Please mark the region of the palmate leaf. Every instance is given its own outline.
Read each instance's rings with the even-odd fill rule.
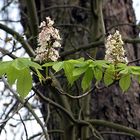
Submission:
[[[136,75],[140,75],[140,67],[136,66],[129,66],[129,67],[131,74]]]
[[[130,75],[130,74],[135,75],[138,77],[139,83],[140,81],[140,68],[136,66],[128,66],[125,64],[120,63],[117,66],[109,63],[107,61],[101,60],[96,60],[98,61],[80,59],[74,60],[69,60],[58,62],[49,62],[43,65],[42,66],[37,63],[34,62],[27,58],[17,58],[16,60],[4,62],[0,62],[1,67],[0,68],[0,76],[4,74],[6,74],[10,85],[14,84],[16,80],[17,88],[17,89],[20,95],[24,98],[28,93],[31,89],[32,85],[32,79],[30,71],[31,66],[36,71],[39,78],[42,79],[42,75],[39,70],[41,70],[43,66],[44,67],[51,67],[56,71],[54,72],[58,72],[62,69],[63,69],[69,83],[70,84],[72,85],[76,79],[77,80],[83,74],[83,78],[81,84],[83,91],[87,90],[90,86],[94,76],[97,82],[101,81],[103,77],[103,72],[104,74],[104,82],[106,86],[108,86],[113,83],[115,79],[114,75],[115,71],[119,76],[120,80],[119,79],[119,84],[122,90],[125,91],[129,88],[131,80]]]
[[[8,83],[12,86],[18,78],[20,73],[20,71],[16,69],[16,68],[11,65],[11,66],[8,67],[6,73],[6,74],[8,78]]]
[[[77,60],[73,59],[68,60],[68,62],[72,64],[77,67],[79,67],[84,66],[86,61],[84,61],[84,58],[79,58],[81,59],[75,59]],[[65,62],[67,62],[66,60]]]
[[[17,90],[21,97],[23,98],[27,96],[27,95],[30,91],[32,87],[32,78],[30,72],[28,68],[24,68],[26,69],[21,70],[18,77],[17,82]]]
[[[59,62],[55,63],[52,67],[56,72],[60,71],[63,67],[64,66],[64,62]]]
[[[89,88],[90,88],[93,77],[93,72],[91,68],[88,68],[85,73],[83,77],[81,85],[83,90],[84,91],[88,89]]]
[[[106,86],[107,86],[111,85],[114,81],[115,76],[114,78],[115,72],[114,66],[111,66],[105,70],[104,77],[104,82]]]
[[[36,69],[42,69],[42,68],[39,64],[32,61],[28,58],[18,58],[14,60],[13,60],[12,64],[16,69],[21,70],[25,68],[34,67]]]
[[[67,61],[68,62],[64,62],[64,67],[63,68],[68,81],[71,85],[72,85],[75,79],[74,78],[73,73],[74,65],[71,63]]]
[[[0,68],[0,75],[1,77],[4,73],[5,74],[7,75],[8,83],[11,85],[15,84],[16,79],[17,80],[16,84],[17,88],[17,90],[22,98],[24,98],[28,94],[32,87],[32,79],[30,71],[30,67],[34,67],[37,71],[37,69],[42,69],[42,67],[38,64],[34,62],[33,63],[30,59],[26,58],[18,58],[16,59],[11,61],[1,62],[0,63],[1,67]]]
[[[123,92],[127,90],[128,90],[129,86],[130,88],[131,81],[131,77],[129,72],[127,75],[122,75],[122,76],[119,81],[119,84],[121,88],[123,91]]]
[[[102,80],[103,73],[102,68],[103,67],[93,67],[93,70],[95,78],[97,81],[98,82]]]
[[[18,58],[14,60],[11,65],[13,65],[11,66],[18,70],[21,70],[28,67],[30,66],[27,64],[28,59],[27,61],[26,58],[24,62],[24,59]]]
[[[44,67],[51,67],[55,64],[59,62],[48,62],[42,65]]]
[[[4,62],[0,62],[0,77],[4,74],[6,74],[8,68],[11,64],[11,61],[8,61]]]
[[[85,65],[87,66],[75,68],[73,71],[73,76],[78,76],[82,74],[88,69],[88,65]]]

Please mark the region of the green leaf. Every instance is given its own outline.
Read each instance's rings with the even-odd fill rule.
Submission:
[[[96,64],[93,64],[99,67],[106,68],[110,67],[109,66],[109,62],[105,60],[97,60],[93,62]]]
[[[126,68],[127,66],[127,64],[123,63],[118,63],[117,66],[119,68]]]
[[[73,76],[78,76],[84,73],[88,68],[87,64],[86,66],[77,68],[75,68],[73,72]]]
[[[26,68],[22,70],[21,69],[20,74],[17,81],[17,90],[21,97],[24,98],[26,97],[31,90],[32,86],[32,78],[30,72],[28,68]]]
[[[28,58],[18,58],[14,60],[12,64],[13,66],[14,67],[19,70],[26,69],[24,68],[34,67],[36,69],[42,69],[42,68],[39,64],[32,61]]]
[[[26,63],[29,65],[27,66],[34,67],[35,69],[39,69],[42,70],[41,64],[40,66],[38,63],[37,63],[30,60],[27,61],[30,63]]]
[[[129,73],[130,71],[129,67],[126,67],[126,68],[120,71],[119,74],[125,75]]]
[[[119,81],[119,84],[121,88],[123,91],[123,92],[127,90],[128,90],[128,89],[130,86],[131,80],[130,73],[126,75],[122,75],[122,76]]]
[[[52,66],[56,63],[58,62],[49,62],[42,65],[44,67],[48,67]]]
[[[140,67],[136,66],[129,66],[129,67],[131,74],[136,75],[140,75]]]
[[[63,68],[68,81],[71,85],[72,85],[75,79],[73,75],[74,65],[71,63],[67,61],[68,62],[64,62],[64,67]]]
[[[84,61],[84,58],[81,58],[76,60],[72,59],[64,62],[68,62],[72,64],[77,67],[81,67],[86,65],[86,61]]]
[[[15,69],[12,65],[8,67],[7,70],[6,74],[8,78],[8,83],[11,85],[13,85],[19,76],[19,70]]]
[[[11,61],[4,61],[6,62],[1,62],[0,65],[0,77],[4,74],[5,74],[7,70],[10,66],[11,65]]]
[[[89,88],[90,88],[93,77],[93,72],[91,68],[88,68],[83,77],[81,85],[83,90],[84,91],[88,89]]]
[[[103,72],[102,73],[102,68],[97,67],[93,67],[93,69],[94,75],[97,81],[98,82],[102,80]]]
[[[43,79],[44,81],[45,79],[41,73],[37,68],[36,71],[36,72],[40,82],[42,83]]]
[[[63,67],[64,66],[64,62],[59,62],[55,63],[52,67],[56,72],[60,71]]]
[[[111,85],[114,81],[114,70],[110,68],[106,69],[106,70],[104,74],[104,82],[106,86],[107,86]]]
[[[76,64],[80,62],[84,62],[84,58],[83,57],[78,59],[74,59],[66,60],[71,63]]]

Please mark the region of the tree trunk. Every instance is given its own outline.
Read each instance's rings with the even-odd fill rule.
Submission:
[[[117,83],[114,85],[103,90],[94,92],[92,95],[91,104],[91,116],[95,118],[107,120],[121,124],[140,130],[139,119],[140,121],[140,107],[139,109],[140,102],[139,89],[139,85],[134,81],[131,85],[131,86],[128,92],[124,93],[121,92],[119,88]],[[135,26],[131,26],[132,24],[135,25],[136,21],[132,5],[132,0],[116,0],[114,1],[110,0],[106,0],[104,3],[104,18],[106,29],[109,29],[115,25],[117,26],[110,31],[110,30],[107,32],[111,32],[116,28],[121,32],[122,36],[126,38],[128,37],[133,38],[137,36],[136,30]],[[125,47],[127,56],[129,60],[129,61],[133,60],[137,58],[137,46],[129,44],[126,44]],[[106,140],[131,140],[136,138],[134,138],[129,136],[125,136],[112,134],[108,133],[110,134],[104,134]],[[113,131],[105,128],[100,128],[100,130],[105,131]],[[120,24],[121,26],[118,25]]]
[[[69,55],[64,55],[65,51],[79,47],[81,45],[85,45],[91,42],[96,41],[104,37],[104,31],[102,25],[100,25],[101,21],[99,11],[96,12],[96,7],[98,9],[98,5],[100,0],[86,0],[61,0],[57,1],[53,0],[35,0],[39,18],[39,22],[45,19],[46,16],[49,16],[55,19],[57,28],[58,27],[63,35],[63,47],[61,51],[63,55],[61,59],[74,58],[78,58],[82,56],[88,58],[89,55],[94,58],[96,57],[97,59],[104,58],[104,49],[92,49],[86,52],[82,50],[73,54]],[[91,96],[90,107],[89,104],[86,106],[87,112],[85,113],[89,113],[89,106],[90,108],[90,118],[102,119],[123,124],[139,130],[140,111],[139,104],[140,106],[139,87],[136,82],[133,82],[130,89],[127,93],[122,93],[117,83],[112,86],[99,91],[99,90],[94,91]],[[135,26],[131,26],[130,24],[135,24],[136,21],[132,5],[132,0],[103,0],[103,13],[106,32],[110,33],[115,31],[116,27],[120,31],[123,37],[135,37],[139,34],[137,34]],[[103,135],[105,140],[134,140],[135,138],[128,136],[118,134],[108,133],[113,130],[101,127],[97,127],[100,131],[104,131]],[[127,56],[129,61],[133,60],[138,57],[137,46],[135,45],[126,44],[125,47]],[[75,95],[81,92],[80,87],[78,83],[74,88],[69,88],[65,83],[65,79],[60,79],[63,88],[68,91]],[[59,127],[60,118],[63,116],[56,116],[56,112],[55,115],[50,117],[50,125],[49,129]],[[49,95],[48,94],[48,84],[46,89],[40,87],[41,94],[52,97],[55,91]],[[75,108],[75,104],[77,104],[77,101],[71,101],[71,109],[69,110],[75,113],[79,107]],[[47,112],[47,105],[44,103],[42,103],[42,113],[44,117]],[[23,0],[20,0],[21,8],[25,13],[26,5]],[[56,135],[52,135],[52,140],[64,139],[61,137]],[[25,30],[28,30],[26,22],[22,22]],[[88,119],[87,114],[83,113],[84,119]],[[86,103],[90,98],[90,95],[84,102]],[[64,103],[60,104],[64,106],[68,106]],[[85,132],[85,128],[80,132]],[[64,7],[61,5],[70,5]],[[24,19],[24,15],[22,15],[22,19]],[[86,110],[84,108],[82,111]],[[66,120],[63,122],[66,123]],[[99,14],[99,18],[97,17]]]

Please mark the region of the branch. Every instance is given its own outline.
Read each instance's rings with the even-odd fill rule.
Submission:
[[[26,0],[27,11],[29,16],[28,17],[29,21],[32,34],[32,37],[35,38],[36,38],[37,35],[38,37],[38,31],[39,33],[38,26],[38,20],[37,11],[35,3],[35,0]],[[34,50],[36,48],[34,45]]]
[[[57,6],[52,6],[48,7],[43,10],[38,11],[38,13],[45,12],[49,10],[51,10],[61,8],[75,8],[80,9],[85,11],[90,12],[90,10],[86,8],[78,6],[72,5],[55,5]]]
[[[123,132],[117,132],[109,131],[111,132],[107,131],[101,131],[100,133],[103,135],[111,134],[112,135],[117,135],[124,136],[128,136],[135,137],[131,134],[130,134]]]
[[[25,101],[21,99],[18,95],[19,94],[15,92],[10,86],[4,77],[2,77],[2,79],[7,88],[10,90],[18,101],[27,108],[34,117],[42,129],[47,140],[49,140],[49,136],[48,133],[45,128],[43,124],[39,118],[34,111],[29,103],[30,102],[26,102],[25,104]]]
[[[57,108],[61,110],[63,114],[64,113],[70,120],[71,121],[75,124],[74,125],[84,126],[88,126],[90,130],[94,131],[93,132],[96,136],[101,138],[100,134],[92,127],[91,128],[91,124],[87,121],[83,120],[78,120],[73,117],[69,111],[68,111],[63,107],[50,99],[46,97],[39,91],[34,87],[32,88],[35,93],[44,101]]]
[[[18,104],[17,100],[10,109],[5,116],[5,119],[2,121],[0,121],[0,125],[1,123],[0,128],[0,135],[1,133],[4,128],[6,124],[15,114],[16,112],[17,114],[17,110],[21,109],[19,107],[16,111],[13,112],[15,113],[12,113],[11,117],[10,114],[13,110],[15,110],[15,108],[17,108],[19,104]]]
[[[16,59],[18,57],[16,56],[13,54],[11,53],[13,52],[9,52],[9,51],[5,49],[0,47],[0,51],[3,55],[7,55],[13,59]]]
[[[104,43],[104,41],[96,41],[91,43],[90,43],[86,45],[82,45],[77,48],[68,50],[68,51],[63,52],[59,55],[62,57],[64,57],[68,55],[72,54],[81,50],[88,50],[89,49],[98,47],[99,45],[103,45]]]
[[[76,121],[73,117],[69,112],[70,111],[68,111],[63,107],[52,100],[46,97],[38,90],[34,87],[32,88],[35,93],[44,101],[55,107],[59,109],[64,113],[65,113],[68,118],[73,122],[75,123]]]
[[[7,26],[0,23],[0,29],[1,29],[10,34],[18,41],[23,45],[23,47],[29,55],[30,57],[34,57],[35,54],[32,48],[31,47],[24,39],[20,34]]]
[[[140,43],[140,38],[132,38],[134,39],[129,38],[125,38],[122,40],[126,43],[132,44],[136,44]]]
[[[140,60],[140,58],[137,58],[137,59],[130,61],[129,61],[127,65],[128,65],[132,63],[139,62]]]
[[[81,95],[77,96],[73,96],[69,94],[55,86],[55,87],[57,90],[61,95],[65,95],[70,98],[75,99],[80,99],[86,96],[92,92],[96,87],[92,88],[88,91]]]
[[[82,45],[77,48],[73,49],[71,49],[67,51],[60,53],[61,58],[62,57],[66,57],[64,56],[70,55],[81,50],[87,50],[93,48],[100,47],[104,47],[101,45],[104,45],[104,41],[102,40],[98,41],[92,42],[86,45]],[[140,43],[140,38],[136,38],[132,39],[128,38],[123,38],[123,41],[126,43],[133,44],[135,44],[138,43],[136,44]]]
[[[62,134],[65,132],[62,130],[48,130],[49,135],[50,134],[53,133],[57,133]],[[35,134],[28,139],[29,140],[31,140],[35,138],[36,137],[40,136],[42,133],[43,132],[38,132],[40,133]]]
[[[25,132],[26,140],[28,140],[28,135],[27,131],[26,126],[20,114],[21,113],[18,113],[22,124],[23,124],[24,130]]]
[[[130,26],[139,28],[139,25],[130,23],[120,23],[116,24],[111,26],[112,27],[107,28],[107,32],[108,32],[112,29],[120,26]]]
[[[73,27],[80,28],[86,31],[90,34],[90,30],[84,26],[83,25],[75,24],[57,24],[54,26],[59,27],[68,27],[75,28]]]
[[[123,132],[130,134],[138,138],[140,138],[140,132],[139,131],[132,128],[127,127],[122,125],[107,121],[103,120],[92,119],[94,120],[89,120],[89,124],[90,123],[93,125],[102,126],[110,128]]]
[[[5,13],[6,8],[7,8],[12,4],[13,0],[10,1],[8,2],[9,1],[5,2],[4,1],[4,6],[2,7],[0,11],[2,12],[3,10]]]
[[[40,136],[42,133],[43,132],[39,132],[39,133],[32,135],[34,136],[29,137],[29,139],[27,140],[31,140],[35,138],[36,137]]]

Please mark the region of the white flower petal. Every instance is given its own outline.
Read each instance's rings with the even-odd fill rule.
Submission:
[[[110,35],[108,36],[105,44],[106,50],[105,60],[107,60],[111,62],[112,63],[117,63],[121,62],[126,63],[128,62],[127,58],[125,56],[125,51],[123,47],[123,43],[124,44],[122,40],[121,35],[119,32],[120,31],[116,31],[113,35]]]

